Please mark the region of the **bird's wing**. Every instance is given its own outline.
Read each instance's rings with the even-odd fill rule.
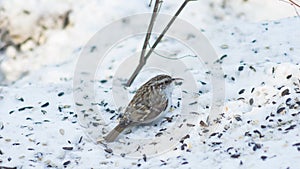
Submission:
[[[132,104],[126,108],[125,113],[125,115],[130,115],[130,118],[133,123],[146,123],[150,122],[154,120],[164,111],[165,111],[168,105],[168,100],[164,95],[156,96],[158,95],[151,97],[146,97],[149,99],[145,99],[138,102],[135,102],[135,104]]]

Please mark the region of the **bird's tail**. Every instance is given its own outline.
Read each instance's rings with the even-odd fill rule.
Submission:
[[[108,142],[113,142],[118,136],[126,127],[126,126],[118,124],[111,132],[104,137],[104,139]]]

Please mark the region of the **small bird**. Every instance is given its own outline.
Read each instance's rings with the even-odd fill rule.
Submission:
[[[152,122],[157,119],[163,114],[169,110],[171,105],[171,97],[173,89],[173,82],[176,80],[184,80],[180,78],[172,78],[170,75],[158,75],[152,78],[144,84],[139,88],[127,107],[126,106],[125,112],[121,118],[118,125],[107,135],[103,138],[108,142],[113,142],[117,138],[120,133],[128,127],[135,126],[135,125],[144,124]]]

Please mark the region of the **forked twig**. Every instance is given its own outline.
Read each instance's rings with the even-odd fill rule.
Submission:
[[[131,76],[126,84],[126,86],[130,86],[138,74],[146,63],[147,60],[164,36],[176,19],[187,4],[188,2],[193,1],[197,1],[195,0],[185,0],[183,3],[172,18],[171,19],[167,25],[159,36],[154,43],[148,52],[143,58],[141,57],[139,64]],[[148,31],[146,37],[145,41],[146,42],[147,37],[149,34],[149,32]],[[151,21],[148,29],[149,31],[149,27],[153,26],[152,24],[151,26]],[[154,15],[153,13],[152,17],[153,19],[153,15]],[[145,49],[143,46],[143,50]],[[150,34],[151,36],[151,31]],[[144,44],[145,47],[145,43]],[[152,19],[151,20],[152,22]],[[149,37],[150,39],[150,36]],[[147,47],[147,44],[146,45]]]

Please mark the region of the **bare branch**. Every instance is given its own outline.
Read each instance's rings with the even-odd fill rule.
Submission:
[[[140,63],[135,70],[129,79],[126,85],[126,86],[130,86],[138,74],[146,63],[147,60],[164,36],[176,19],[187,4],[188,2],[193,1],[197,1],[195,0],[185,0],[181,6],[177,11],[173,17],[171,19],[165,28],[154,43],[152,47],[150,49],[147,54],[143,59],[145,60],[141,61],[140,59]]]
[[[299,9],[300,7],[300,5],[295,2],[291,0],[289,0],[290,3],[298,7]]]
[[[297,8],[300,8],[300,5],[295,2],[292,0],[278,0],[286,3],[287,3],[293,6],[294,9],[298,17],[299,16],[300,18],[300,15],[297,10]]]
[[[145,39],[141,54],[140,59],[140,64],[144,64],[145,60],[145,58],[144,58],[147,47],[147,45],[149,41],[151,34],[154,24],[156,18],[158,13],[159,3],[160,0],[156,0],[152,15],[149,26],[148,27],[147,33]]]
[[[145,57],[146,61],[147,60],[154,50],[164,36],[174,22],[184,8],[187,4],[190,1],[194,1],[192,0],[185,0],[184,2],[175,14],[171,19],[165,28],[154,43],[152,47],[151,46],[150,50]]]

